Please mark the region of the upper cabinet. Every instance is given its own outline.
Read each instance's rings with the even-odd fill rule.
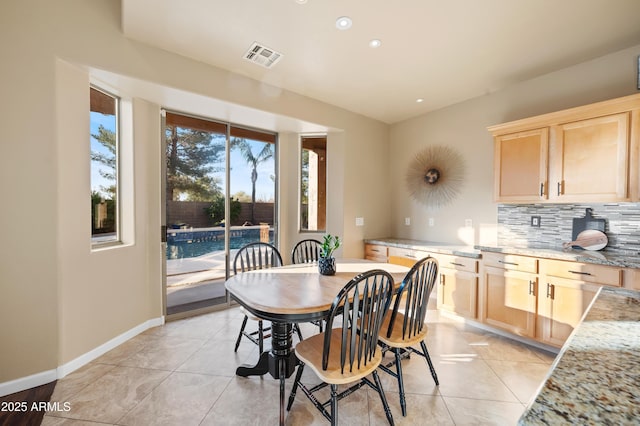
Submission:
[[[547,185],[548,155],[548,127],[515,133],[495,136],[494,151],[494,164],[495,168],[494,193],[496,201],[507,202],[527,202],[533,200],[541,201],[547,199],[548,191]]]
[[[636,201],[640,199],[639,188],[639,167],[638,149],[640,137],[640,94],[529,118],[488,128],[494,137],[494,201],[505,203],[538,203],[613,202]]]

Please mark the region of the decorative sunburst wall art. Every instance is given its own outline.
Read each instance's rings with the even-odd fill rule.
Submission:
[[[412,198],[428,207],[439,208],[451,202],[459,193],[464,180],[465,172],[464,159],[458,152],[447,146],[429,146],[416,154],[414,158],[410,163],[406,175],[406,184]]]

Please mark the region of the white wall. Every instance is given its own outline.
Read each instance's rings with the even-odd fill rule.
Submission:
[[[536,115],[637,93],[637,59],[640,52],[640,45],[522,83],[500,91],[392,125],[390,133],[392,180],[392,234],[397,237],[444,242],[455,244],[491,244],[496,242],[497,205],[493,201],[493,141],[487,130],[488,126]],[[462,154],[465,160],[467,176],[460,194],[451,204],[439,209],[431,209],[410,199],[404,180],[406,168],[415,154],[430,145],[449,145]],[[465,219],[472,219],[473,229],[465,228]],[[411,226],[404,226],[404,217],[412,217]],[[427,222],[430,217],[434,219],[434,226],[430,227]]]

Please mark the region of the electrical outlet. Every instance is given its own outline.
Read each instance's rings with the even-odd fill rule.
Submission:
[[[362,217],[356,217],[355,221],[355,225],[358,226],[364,226],[364,218]]]
[[[428,226],[433,227],[435,223],[434,218],[429,218],[428,221]]]
[[[541,217],[539,216],[531,216],[531,226],[534,227],[540,227],[541,225]]]
[[[473,226],[472,221],[472,219],[465,219],[465,227],[470,228]]]
[[[405,224],[406,226],[410,226],[411,222],[411,221],[410,217],[406,217],[405,220]]]

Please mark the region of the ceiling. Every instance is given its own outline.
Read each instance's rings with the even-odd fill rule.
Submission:
[[[306,0],[240,0],[121,0],[123,33],[129,38],[206,63],[391,124],[472,98],[496,91],[516,83],[636,45],[640,44],[640,0],[401,0]],[[255,41],[283,54],[282,59],[269,69],[245,60],[243,55]],[[349,30],[337,30],[336,18],[347,15],[354,23]],[[379,39],[383,43],[377,48],[368,47],[371,39]]]

